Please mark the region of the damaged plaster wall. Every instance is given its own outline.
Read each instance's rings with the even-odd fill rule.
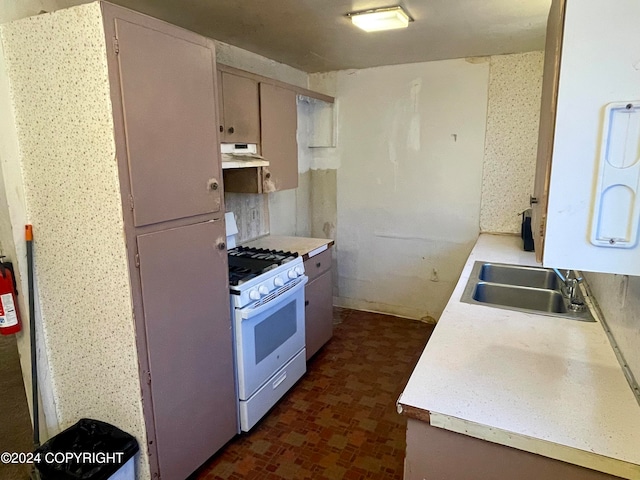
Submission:
[[[271,233],[275,235],[289,235],[322,238],[335,238],[335,218],[336,214],[335,167],[328,171],[324,166],[324,157],[329,156],[337,157],[333,139],[334,120],[333,115],[333,105],[311,98],[298,96],[297,106],[298,116],[297,140],[298,146],[298,173],[299,184],[297,189],[270,194]],[[323,212],[329,209],[332,221],[327,221]],[[322,114],[329,111],[329,116]]]
[[[318,238],[326,238],[335,239],[337,224],[337,169],[325,168],[311,170],[311,236]]]
[[[309,237],[311,233],[310,224],[310,197],[311,193],[310,178],[310,156],[308,146],[308,130],[309,116],[307,103],[298,96],[297,105],[297,116],[298,170],[298,188],[280,191],[268,194],[269,200],[270,224],[270,233],[274,235],[297,236]]]
[[[309,113],[312,119],[308,126],[308,134],[310,148],[311,188],[311,233],[313,237],[335,239],[337,226],[337,171],[340,165],[340,152],[337,146],[339,133],[337,128],[339,107],[340,102],[337,96],[336,86],[337,72],[330,72],[309,75],[309,89],[334,97],[336,103],[330,104],[319,101],[311,102]]]
[[[237,241],[242,242],[254,239],[269,234],[269,206],[266,195],[224,192],[226,212],[233,212],[235,217],[238,230]]]
[[[452,60],[336,72],[335,93],[339,100],[337,150],[341,160],[337,173],[337,201],[338,305],[388,313],[414,318],[430,319],[439,317],[456,283],[462,267],[478,235],[489,72],[488,59]],[[330,83],[332,77],[324,75],[323,83]]]
[[[336,102],[332,105],[322,104],[316,105],[315,116],[315,122],[309,125],[309,135],[315,146],[310,149],[312,155],[311,164],[311,236],[315,238],[337,239],[337,174],[340,163],[340,153],[337,147],[339,131],[337,126],[340,101],[336,89],[338,72],[309,74],[309,89],[334,97]],[[332,262],[333,290],[334,304],[339,295],[337,262],[339,247],[337,243],[332,249]]]

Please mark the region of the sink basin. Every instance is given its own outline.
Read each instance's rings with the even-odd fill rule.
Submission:
[[[473,294],[473,299],[479,302],[500,305],[507,307],[512,307],[550,313],[567,313],[567,308],[563,295],[557,291],[545,289],[517,286],[509,286],[491,283],[479,282],[476,286],[475,290]]]
[[[553,270],[539,267],[531,267],[478,261],[474,265],[461,300],[466,303],[489,306],[496,308],[527,312],[591,322],[595,321],[589,309],[582,311],[576,311],[570,307],[570,303],[561,290],[562,283]],[[583,297],[579,291],[578,300],[583,301]]]
[[[480,280],[487,282],[517,286],[523,286],[546,289],[559,290],[560,286],[558,276],[552,271],[544,268],[526,267],[511,265],[487,263],[483,263],[480,269],[479,276]]]

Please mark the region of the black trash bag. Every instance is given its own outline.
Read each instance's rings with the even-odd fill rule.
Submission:
[[[138,443],[134,437],[116,427],[104,422],[85,418],[50,439],[34,451],[34,462],[43,480],[106,480],[121,468],[139,449]],[[105,454],[115,454],[108,457]],[[64,459],[62,463],[57,462]],[[74,456],[69,454],[78,454]]]

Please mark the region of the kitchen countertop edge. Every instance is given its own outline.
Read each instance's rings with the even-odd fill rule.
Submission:
[[[476,260],[524,265],[536,265],[534,254],[522,251],[520,237],[481,234],[470,255],[434,332],[397,403],[399,412],[408,417],[426,422],[433,426],[630,479],[640,479],[640,454],[620,445],[608,449],[594,439],[585,440],[578,435],[586,430],[619,437],[624,440],[633,440],[640,437],[634,430],[640,425],[640,408],[628,384],[600,322],[591,324],[541,315],[461,303],[460,298]],[[531,406],[540,405],[540,401],[527,398],[535,394],[545,396],[545,389],[556,388],[572,395],[560,405],[568,410],[579,410],[585,423],[599,412],[617,408],[630,408],[629,422],[616,421],[614,430],[603,431],[600,424],[580,426],[574,437],[561,431],[563,425],[546,424],[537,431],[525,422],[519,424],[517,415],[531,416],[544,424],[545,412],[527,411]],[[549,363],[567,367],[564,377],[560,378],[555,371],[539,372],[534,380],[545,380],[540,386],[541,392],[536,391],[518,374],[527,373],[517,370],[519,358],[531,353],[538,354],[537,345],[526,345],[529,340],[515,336],[509,329],[533,332],[531,342],[540,341],[542,328],[539,324],[551,326],[551,335],[561,335],[582,345],[570,346],[560,352],[571,358]],[[569,378],[573,375],[612,375],[614,360],[616,369],[614,382],[617,391],[611,395],[600,395],[596,400],[610,403],[592,408],[580,390],[582,378]],[[492,381],[473,383],[473,376],[483,375],[482,365],[491,372],[505,375],[503,381],[522,382],[522,386],[509,385],[514,392],[512,399],[500,391],[480,389]],[[460,338],[453,337],[477,322],[485,322],[484,329],[495,330],[496,338],[484,345],[482,341],[492,337],[486,334],[481,338]],[[492,361],[486,352],[500,347],[499,338],[506,331],[504,337],[515,367],[510,372],[511,362]],[[451,351],[452,339],[457,340],[456,348],[472,350],[460,361]],[[479,367],[465,360],[478,358],[483,354]],[[591,379],[586,387],[597,388],[598,379]],[[474,400],[479,401],[482,395],[481,408],[475,409]],[[591,350],[597,358],[589,365]],[[469,372],[460,373],[459,366],[469,368]],[[548,345],[539,350],[548,355]],[[467,380],[471,385],[454,385]],[[542,358],[531,354],[528,360]],[[508,414],[499,413],[503,406]],[[453,358],[444,358],[447,351]],[[576,368],[578,362],[587,363]]]

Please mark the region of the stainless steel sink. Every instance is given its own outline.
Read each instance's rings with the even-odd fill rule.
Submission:
[[[576,311],[571,307],[569,299],[563,293],[561,289],[562,283],[554,272],[550,269],[484,262],[476,262],[473,268],[461,300],[466,303],[490,306],[496,308],[527,312],[593,322],[595,321],[589,310]],[[579,300],[583,301],[581,293],[578,294]]]
[[[486,282],[502,284],[506,284],[514,286],[524,286],[538,288],[555,290],[560,288],[559,280],[556,274],[551,270],[541,268],[479,262],[482,264],[479,273],[479,279]]]
[[[543,312],[564,313],[568,312],[565,304],[563,295],[557,291],[537,288],[504,285],[491,283],[479,282],[476,286],[475,290],[473,294],[473,299],[479,302],[493,304],[522,309],[534,310]]]

